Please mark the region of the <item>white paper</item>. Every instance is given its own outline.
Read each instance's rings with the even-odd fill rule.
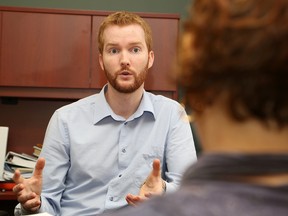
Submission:
[[[0,180],[3,180],[4,168],[5,158],[7,146],[8,134],[9,128],[7,127],[0,126],[0,150],[1,148],[0,153]]]

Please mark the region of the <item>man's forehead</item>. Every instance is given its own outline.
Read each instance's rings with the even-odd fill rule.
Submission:
[[[145,35],[144,31],[141,26],[137,25],[127,25],[123,26],[111,25],[105,29],[103,33],[104,41],[106,43],[116,43],[120,40],[127,41],[131,40],[131,43],[141,43],[145,42]]]
[[[131,30],[138,31],[144,34],[144,29],[138,24],[133,24],[121,25],[117,25],[113,24],[108,26],[107,26],[103,32],[105,34],[106,32],[115,31],[119,32]]]

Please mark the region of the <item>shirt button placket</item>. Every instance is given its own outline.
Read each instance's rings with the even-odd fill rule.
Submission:
[[[123,122],[122,125],[121,132],[120,130],[119,147],[119,164],[120,170],[124,169],[129,165],[126,163],[130,163],[127,161],[129,161],[127,157],[127,149],[129,141],[129,135],[128,137],[129,132],[128,129],[130,128],[126,127],[130,124],[127,122]]]

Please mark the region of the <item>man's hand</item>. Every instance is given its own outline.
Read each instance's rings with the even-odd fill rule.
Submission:
[[[24,179],[21,175],[20,171],[16,170],[13,177],[13,181],[17,184],[13,187],[13,192],[17,195],[17,199],[18,201],[26,211],[32,212],[36,212],[40,207],[41,206],[41,202],[40,197],[42,189],[42,172],[44,168],[45,164],[45,159],[40,157],[37,161],[34,172],[32,177],[28,179]]]
[[[153,168],[151,172],[144,183],[143,184],[140,189],[139,195],[135,195],[129,194],[126,196],[126,200],[128,204],[135,206],[139,203],[145,201],[143,200],[147,200],[150,196],[155,195],[159,195],[163,194],[165,186],[165,182],[164,181],[161,177],[161,171],[160,160],[156,158],[153,162]]]

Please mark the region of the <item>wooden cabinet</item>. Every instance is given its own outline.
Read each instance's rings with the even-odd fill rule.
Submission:
[[[97,33],[100,23],[110,12],[45,9],[20,8],[8,7],[0,7],[1,14],[0,61],[0,96],[48,98],[64,98],[77,99],[91,94],[100,90],[106,82],[105,76],[98,63]],[[152,26],[154,45],[155,59],[153,67],[149,70],[148,77],[145,83],[145,89],[157,93],[162,94],[175,99],[177,98],[177,88],[175,84],[171,83],[168,74],[171,69],[172,64],[176,50],[179,18],[177,15],[157,14],[149,14],[139,13]]]
[[[90,16],[63,14],[30,13],[24,12],[17,12],[3,11],[2,16],[1,60],[0,81],[0,86],[35,87],[84,88],[89,88],[90,68],[90,50],[91,28],[91,20]]]

